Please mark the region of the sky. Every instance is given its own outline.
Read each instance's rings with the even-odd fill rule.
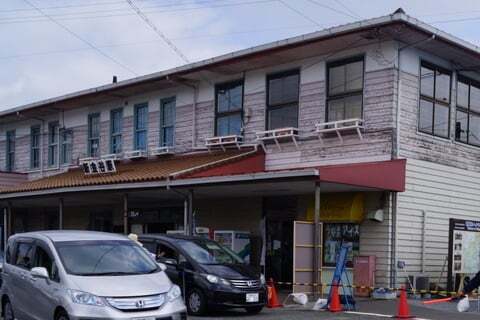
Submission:
[[[389,14],[401,6],[408,14],[476,45],[480,45],[480,0],[474,0],[296,0],[0,0],[0,7],[0,97],[0,111],[10,108],[80,90],[111,83],[113,74],[122,80],[155,72],[245,48],[342,24]]]

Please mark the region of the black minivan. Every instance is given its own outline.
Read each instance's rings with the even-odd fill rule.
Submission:
[[[139,240],[151,253],[155,255],[158,262],[164,263],[167,267],[166,273],[174,283],[178,284],[182,289],[189,314],[201,315],[206,313],[209,308],[221,307],[230,308],[245,308],[248,313],[255,314],[260,313],[266,302],[266,288],[264,276],[245,263],[234,252],[212,240],[194,236],[149,234],[139,236]]]

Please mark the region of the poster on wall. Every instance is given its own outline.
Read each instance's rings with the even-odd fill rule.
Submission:
[[[449,284],[452,284],[453,277],[457,274],[469,275],[477,273],[480,269],[480,221],[454,219],[450,219],[449,242]]]

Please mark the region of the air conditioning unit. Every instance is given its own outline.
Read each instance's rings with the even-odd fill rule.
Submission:
[[[114,154],[110,154],[102,155],[100,158],[104,160],[112,160],[116,161],[121,159],[121,155],[119,154],[112,153]]]
[[[174,154],[174,147],[168,146],[165,146],[161,147],[153,148],[151,151],[151,155],[156,156],[169,155]]]
[[[381,209],[376,209],[378,210],[373,210],[369,212],[368,211],[367,217],[370,221],[371,220],[379,222],[383,222],[384,220],[384,211]]]
[[[133,150],[135,151],[131,151],[125,152],[125,157],[128,159],[132,160],[146,158],[147,156],[147,152],[144,150]]]

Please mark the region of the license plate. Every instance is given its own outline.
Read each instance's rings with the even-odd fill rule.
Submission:
[[[247,293],[246,296],[246,302],[249,303],[259,302],[259,294],[257,293]]]

